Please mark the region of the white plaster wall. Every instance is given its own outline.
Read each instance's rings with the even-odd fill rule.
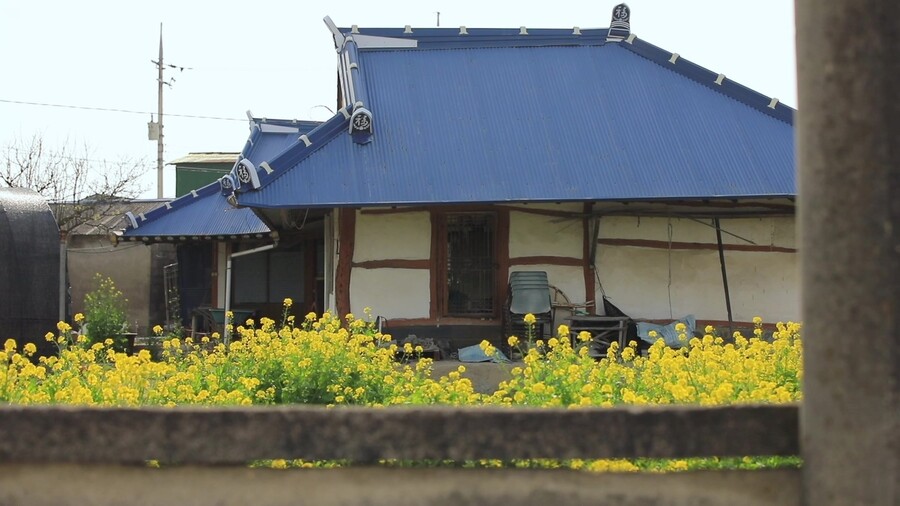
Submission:
[[[598,248],[597,267],[603,287],[611,301],[632,317],[660,319],[694,314],[698,319],[727,320],[727,315],[718,254],[716,250],[671,250],[630,246],[614,246],[600,244]],[[725,257],[734,320],[747,321],[758,315],[769,321],[799,320],[799,279],[796,253],[732,251],[725,250]],[[672,241],[716,244],[715,230],[690,220],[657,218],[606,217],[601,219],[600,238],[643,239],[667,242],[670,222],[672,227]],[[795,248],[795,242],[793,218],[721,219],[722,228],[762,245]],[[736,238],[723,233],[723,241],[727,244],[747,244]],[[669,285],[671,263],[671,288]]]
[[[386,268],[370,269],[354,268],[351,275],[350,292],[351,312],[361,316],[365,307],[371,307],[374,314],[390,318],[425,318],[429,317],[430,301],[430,271],[425,269],[408,269]]]
[[[534,256],[558,256],[582,259],[583,251],[582,245],[583,235],[582,220],[577,218],[565,218],[512,211],[510,215],[509,254],[511,258]],[[553,210],[571,210],[560,207]]]
[[[428,318],[430,309],[430,271],[426,269],[381,268],[371,269],[355,267],[351,271],[350,292],[351,311],[361,315],[364,307],[371,307],[374,313],[389,318]],[[427,260],[431,254],[431,221],[429,212],[412,212],[393,214],[369,214],[357,213],[356,232],[353,262],[359,262],[390,259]]]
[[[600,238],[668,240],[668,226],[671,222],[673,234],[672,241],[685,242],[716,243],[715,231],[710,220],[699,220],[704,223],[682,218],[632,217],[604,217],[600,219]],[[720,225],[723,230],[750,240],[761,246],[773,246],[791,248],[796,248],[794,219],[789,217],[769,217],[765,218],[729,218],[720,220]],[[727,233],[722,234],[724,244],[750,244],[745,241],[732,236]]]
[[[359,262],[372,260],[395,259],[409,259],[414,260],[431,258],[431,221],[429,212],[412,212],[395,214],[358,214],[356,224],[356,240],[354,250],[354,261]]]

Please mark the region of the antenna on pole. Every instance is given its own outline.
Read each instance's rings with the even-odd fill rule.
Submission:
[[[437,19],[437,27],[440,27],[440,11],[436,11]]]

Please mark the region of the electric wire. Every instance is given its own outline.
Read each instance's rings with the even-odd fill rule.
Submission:
[[[0,103],[7,103],[11,104],[61,108],[95,111],[148,115],[157,114],[154,112],[130,110],[131,109],[110,108],[49,103],[41,102],[22,101],[5,99],[0,99]],[[247,118],[237,118],[214,116],[195,115],[171,113],[166,113],[166,117],[175,117],[227,121],[237,121],[246,122]]]

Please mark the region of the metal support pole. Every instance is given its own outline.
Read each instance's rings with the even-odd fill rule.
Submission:
[[[59,298],[58,321],[66,321],[67,313],[67,252],[67,233],[64,231],[60,231],[59,256]]]
[[[719,218],[714,218],[714,225],[716,232],[718,251],[721,269],[724,291],[728,322],[728,334],[731,335],[734,330],[732,309],[730,297],[724,252],[724,248]]]
[[[801,411],[804,504],[811,506],[864,505],[894,506],[900,503],[900,332],[900,186],[900,58],[900,2],[871,0],[796,0],[796,15],[798,77],[797,154],[799,173],[799,210],[804,348],[804,396]]]

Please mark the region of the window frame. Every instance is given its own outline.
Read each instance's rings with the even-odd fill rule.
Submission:
[[[494,209],[433,211],[433,245],[435,260],[435,268],[433,273],[432,296],[435,300],[433,306],[434,312],[433,317],[442,318],[481,320],[498,318],[501,305],[501,292],[497,289],[501,263],[499,243],[500,241],[501,213]],[[448,218],[457,215],[480,215],[489,217],[491,229],[490,233],[491,251],[491,311],[481,313],[461,313],[451,312],[449,300],[450,285],[448,259],[449,261],[449,243]]]

